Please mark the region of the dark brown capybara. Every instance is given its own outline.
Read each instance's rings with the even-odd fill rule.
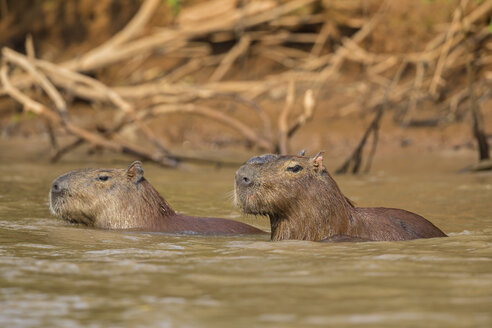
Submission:
[[[323,165],[322,152],[311,158],[302,156],[302,152],[296,156],[284,156],[269,154],[251,158],[237,170],[235,177],[235,204],[246,213],[269,216],[271,227],[271,240],[276,241],[290,239],[318,241],[393,241],[446,236],[441,230],[424,218],[414,213],[400,209],[378,207],[374,208],[355,207],[342,193],[334,180]]]
[[[256,234],[265,232],[254,227],[237,221],[218,218],[203,218],[177,214],[144,177],[144,172],[140,162],[134,162],[126,169],[85,169],[71,171],[59,177],[53,182],[50,193],[50,209],[53,214],[67,221],[104,229],[126,229],[144,231],[154,231],[172,233],[215,234]]]

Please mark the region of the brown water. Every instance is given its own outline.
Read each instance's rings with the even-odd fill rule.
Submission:
[[[447,238],[404,242],[352,243],[333,244],[296,241],[271,243],[266,236],[209,237],[195,236],[174,236],[155,233],[127,233],[95,230],[69,225],[51,216],[47,207],[49,184],[58,175],[71,169],[87,166],[98,167],[100,163],[72,163],[52,165],[36,163],[1,163],[0,171],[0,325],[4,327],[110,326],[163,327],[492,327],[492,174],[460,175],[453,172],[467,161],[453,157],[423,158],[419,155],[379,159],[370,175],[354,177],[336,177],[343,191],[359,205],[380,205],[405,208],[422,214],[451,236]],[[145,164],[146,176],[177,210],[188,214],[216,216],[241,220],[268,230],[267,219],[242,216],[233,206],[231,200],[233,169],[196,168],[189,172],[166,170]],[[118,162],[109,166],[124,167],[127,163]]]

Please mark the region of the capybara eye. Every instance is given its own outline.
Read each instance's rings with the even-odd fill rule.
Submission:
[[[302,170],[303,168],[303,167],[299,165],[294,165],[296,166],[288,167],[287,166],[287,171],[293,172],[296,173]]]
[[[109,178],[109,176],[99,176],[98,179],[100,181],[107,181]]]

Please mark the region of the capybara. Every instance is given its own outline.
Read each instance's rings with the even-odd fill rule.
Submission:
[[[400,209],[378,207],[372,208],[356,207],[341,191],[322,163],[323,159],[322,152],[311,158],[303,157],[303,153],[296,156],[284,156],[269,154],[251,158],[237,170],[235,177],[235,204],[246,213],[269,216],[271,227],[271,240],[276,241],[290,239],[318,241],[393,241],[446,236],[441,230],[424,218],[414,213]]]
[[[71,171],[59,177],[53,182],[50,193],[50,209],[53,214],[73,223],[78,223],[97,228],[108,229],[127,229],[145,231],[155,231],[171,233],[235,234],[251,234],[264,233],[263,231],[251,226],[237,221],[218,218],[203,218],[177,214],[144,177],[144,171],[139,161],[133,163],[126,169],[85,169]]]

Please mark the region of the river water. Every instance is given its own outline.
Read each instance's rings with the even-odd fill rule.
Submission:
[[[341,243],[337,244],[296,241],[270,243],[267,236],[175,236],[156,233],[130,233],[96,230],[70,225],[50,215],[48,208],[48,191],[52,180],[68,170],[83,167],[125,167],[130,162],[96,163],[89,160],[52,165],[40,163],[3,161],[0,165],[0,326],[5,327],[102,327],[113,326],[136,327],[460,327],[492,327],[492,174],[457,174],[456,169],[473,160],[450,155],[437,157],[408,155],[403,157],[380,157],[369,175],[335,177],[344,193],[360,206],[380,206],[404,208],[422,214],[448,234],[449,238],[396,242]],[[176,210],[187,214],[223,217],[240,220],[268,230],[266,218],[241,215],[232,204],[233,169],[193,168],[186,171],[167,170],[145,163],[145,176]]]

